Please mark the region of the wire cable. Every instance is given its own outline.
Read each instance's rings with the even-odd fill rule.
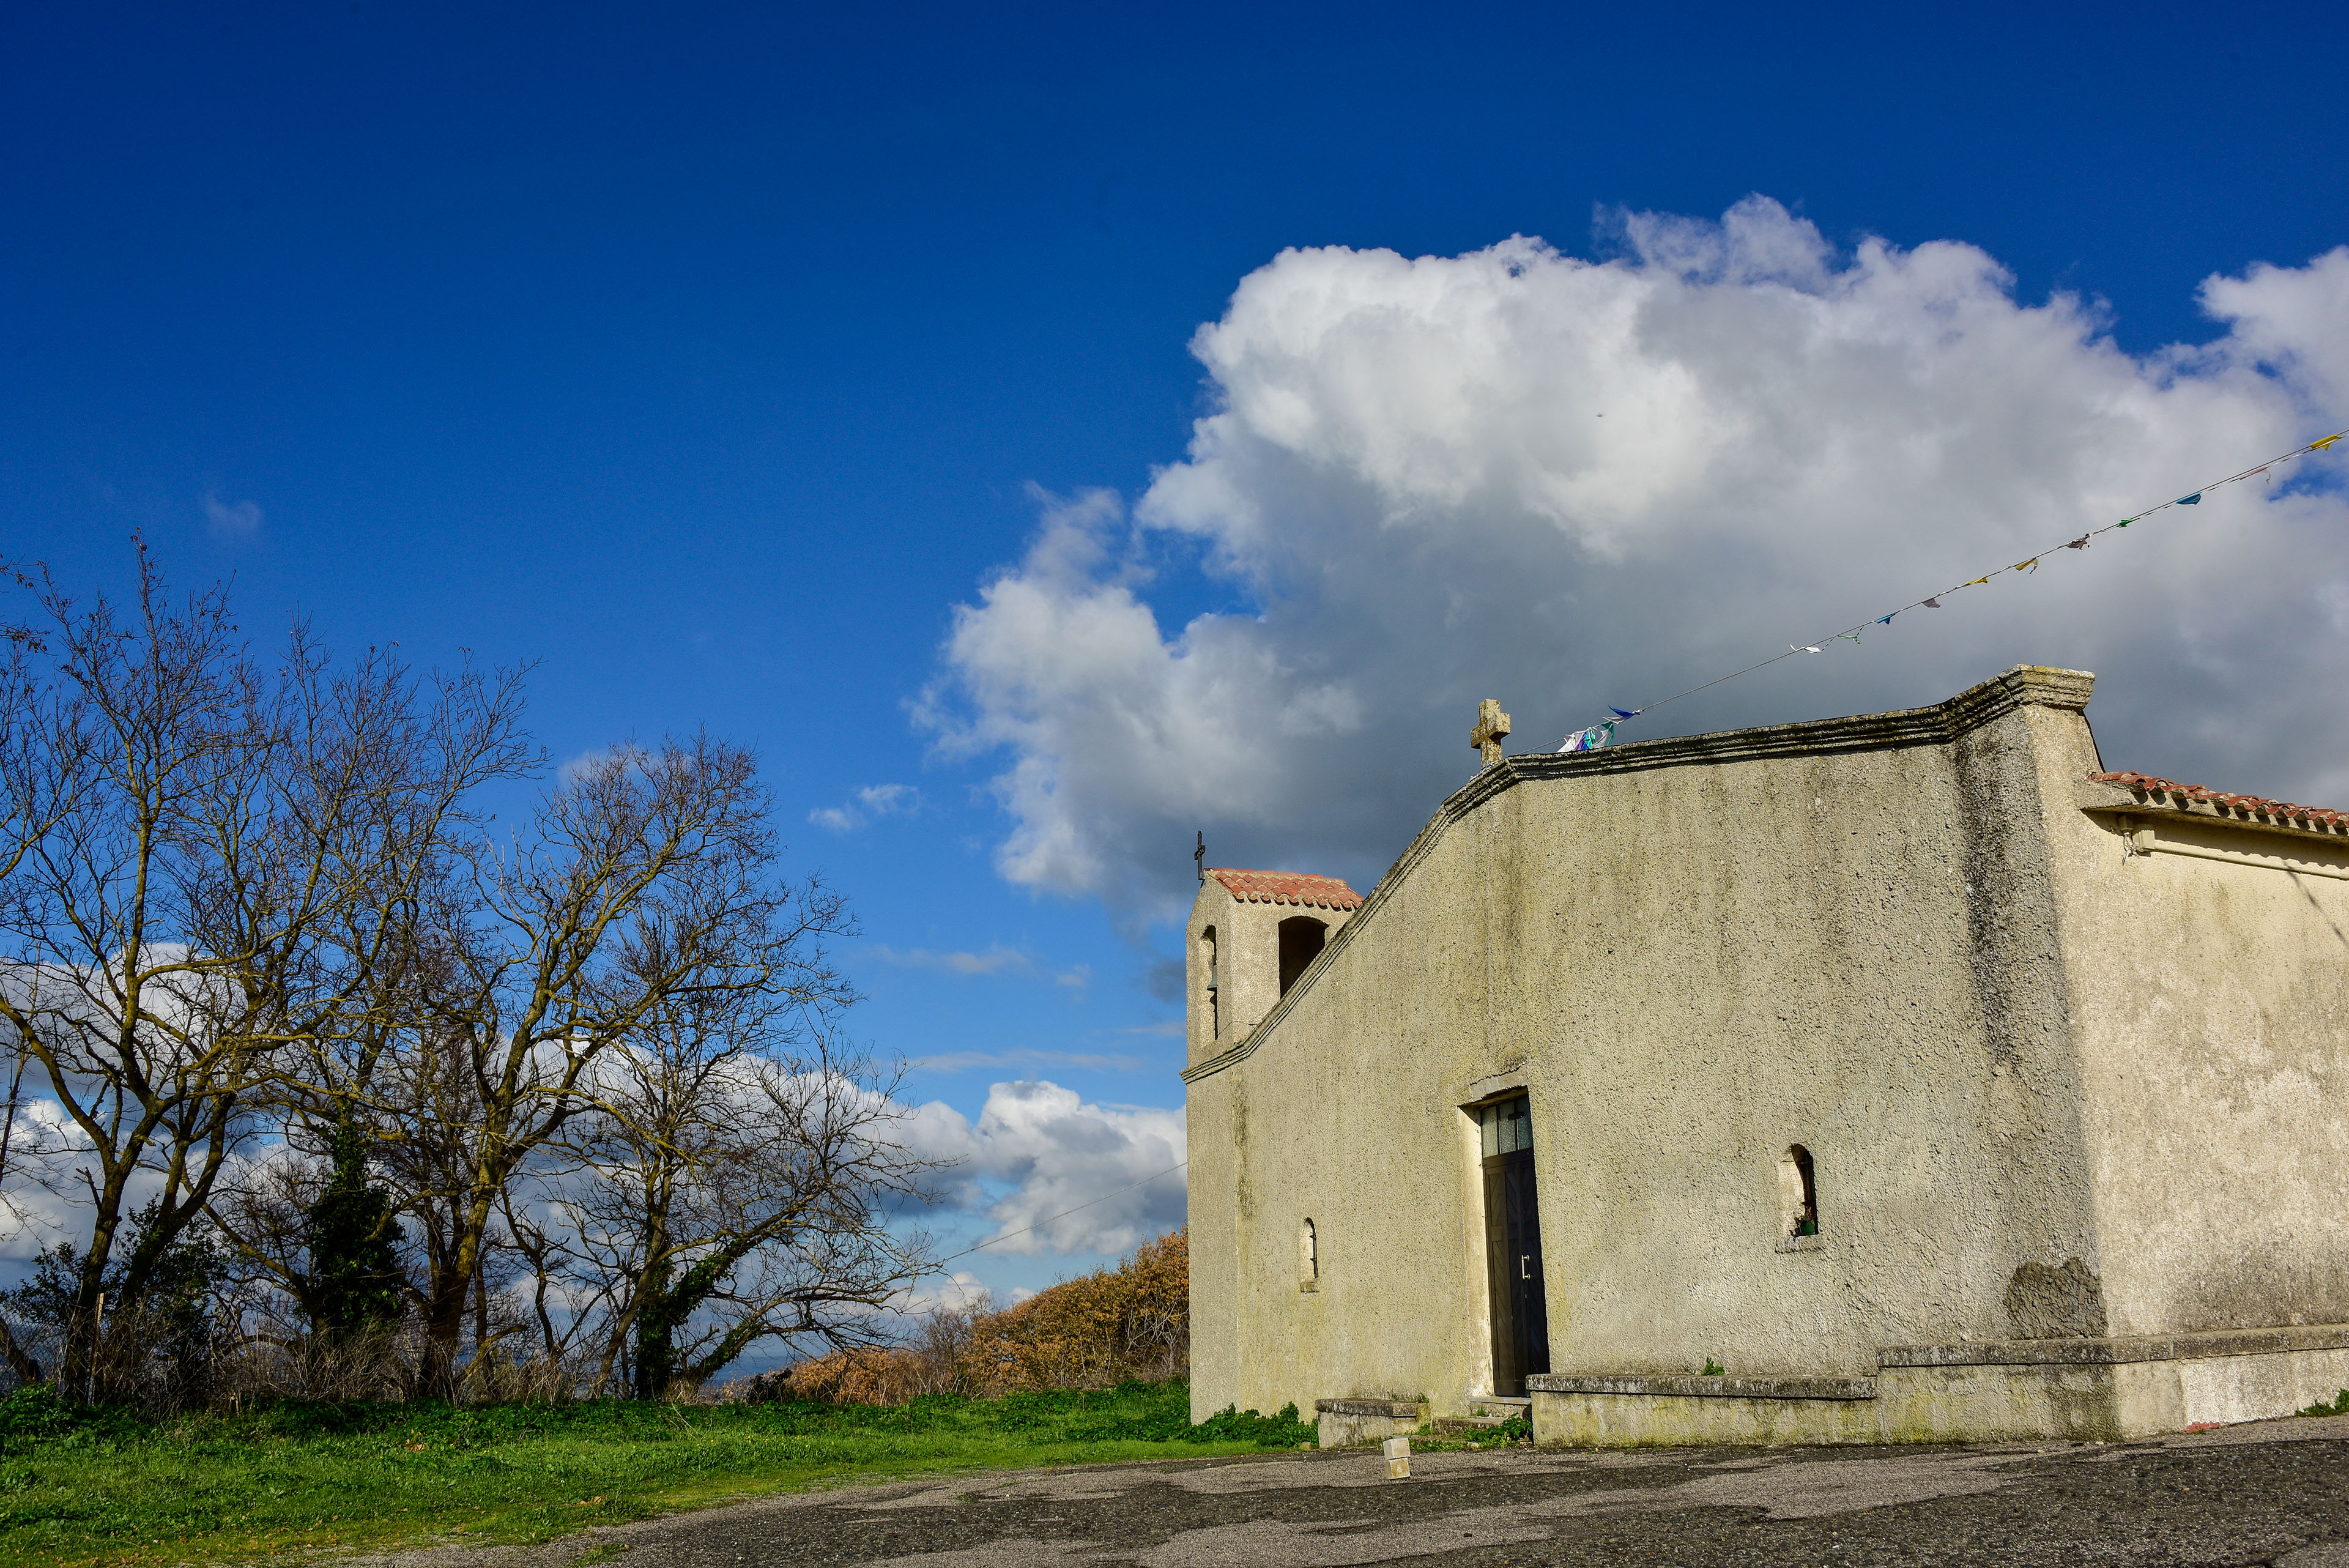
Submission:
[[[2209,483],[2183,495],[2069,539],[2054,544],[2023,560],[1919,598],[1882,616],[1869,618],[1838,631],[1801,643],[1790,644],[1787,649],[1732,672],[1630,710],[1609,710],[1617,724],[1801,653],[1817,653],[1833,641],[1848,639],[1857,644],[1859,634],[1871,625],[1889,625],[1895,616],[1930,605],[1938,609],[1940,598],[1971,587],[1983,586],[1999,576],[2035,570],[2042,558],[2059,549],[2083,549],[2094,538],[2182,504],[2199,504],[2203,495],[2222,486],[2261,473],[2277,464],[2325,449],[2349,436],[2349,428],[2317,439],[2259,464]]]

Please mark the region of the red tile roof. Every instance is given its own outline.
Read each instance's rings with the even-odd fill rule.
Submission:
[[[1237,900],[1289,904],[1350,910],[1361,905],[1361,898],[1342,879],[1317,875],[1212,867],[1207,870]]]
[[[2349,812],[2303,806],[2247,794],[2230,794],[2131,772],[2091,774],[2093,781],[2120,784],[2150,798],[2167,796],[2168,804],[2183,806],[2200,803],[2230,814],[2269,817],[2281,822],[2335,832],[2349,826]]]

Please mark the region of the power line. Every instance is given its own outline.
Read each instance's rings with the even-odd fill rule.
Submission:
[[[1789,644],[1787,649],[1717,678],[1630,710],[1609,708],[1612,719],[1567,737],[1567,745],[1581,740],[1578,750],[1598,749],[1601,731],[1610,739],[1616,724],[1801,653],[1817,653],[1839,639],[1858,642],[1860,633],[1871,625],[1889,625],[1894,616],[1920,607],[1940,608],[1940,598],[1971,587],[1983,586],[1996,576],[2035,570],[2042,558],[2060,549],[2085,549],[2092,539],[2177,506],[2199,504],[2206,493],[2262,472],[2277,464],[2323,450],[2349,436],[2347,429],[2301,445],[2264,462],[2209,483],[2194,491],[2072,538],[2058,542],[2022,560],[1926,596],[1888,613],[1803,643]]]

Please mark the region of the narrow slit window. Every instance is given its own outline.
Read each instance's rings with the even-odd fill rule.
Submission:
[[[1203,1004],[1211,1038],[1219,1038],[1220,1033],[1219,975],[1217,966],[1217,934],[1215,928],[1207,927],[1202,931],[1200,958],[1205,977]]]
[[[1782,1235],[1790,1239],[1819,1235],[1820,1228],[1814,1156],[1806,1147],[1798,1144],[1788,1147],[1779,1164],[1782,1207]]]
[[[1318,1290],[1319,1269],[1318,1235],[1314,1220],[1308,1217],[1302,1222],[1300,1234],[1299,1286],[1301,1291],[1310,1292]]]

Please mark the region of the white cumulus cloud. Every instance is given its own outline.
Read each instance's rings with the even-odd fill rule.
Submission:
[[[920,795],[916,787],[902,784],[890,783],[859,787],[842,805],[812,809],[808,820],[834,833],[846,833],[862,826],[874,818],[909,814],[919,808]]]
[[[943,1053],[914,1058],[908,1064],[926,1071],[947,1073],[1066,1067],[1092,1071],[1137,1074],[1152,1071],[1152,1064],[1132,1055],[1021,1048],[999,1052],[965,1051]]]
[[[225,502],[208,491],[201,499],[200,504],[209,528],[215,537],[225,539],[249,538],[258,532],[264,520],[263,509],[251,500]]]
[[[906,1142],[927,1158],[959,1162],[949,1174],[948,1204],[985,1211],[1004,1240],[988,1251],[1006,1254],[1123,1252],[1185,1222],[1186,1187],[1180,1165],[1186,1158],[1185,1116],[1180,1109],[1102,1106],[1046,1080],[993,1084],[977,1123],[939,1101],[919,1106],[905,1127]]]
[[[999,944],[992,944],[984,951],[956,950],[937,951],[923,949],[899,950],[885,944],[877,944],[870,950],[877,960],[895,966],[965,978],[995,976],[1003,974],[1035,975],[1039,969],[1031,955]]]
[[[1008,975],[1050,979],[1057,986],[1082,992],[1091,982],[1091,966],[1080,963],[1060,971],[1050,971],[1030,953],[995,943],[983,951],[958,950],[935,951],[922,948],[901,950],[881,943],[869,950],[872,957],[890,965],[960,978],[990,977]]]
[[[1992,256],[1961,242],[1838,250],[1773,201],[1750,197],[1719,221],[1619,213],[1619,257],[1593,263],[1522,236],[1455,258],[1333,248],[1286,252],[1241,282],[1224,317],[1195,335],[1214,408],[1131,509],[1109,491],[1046,500],[1032,547],[957,611],[938,680],[919,711],[947,751],[1002,757],[993,786],[1011,822],[998,863],[1011,881],[1162,917],[1189,898],[1191,832],[1206,827],[1213,860],[1375,876],[1475,762],[1467,739],[1478,699],[1497,696],[1516,722],[1511,750],[1547,749],[1614,704],[1633,708],[1976,576],[2349,423],[2349,249],[2204,284],[2210,339],[2136,356],[2115,344],[2099,306],[2067,295],[2026,303]],[[1666,708],[1628,730],[1629,739],[1922,704],[2024,661],[2091,669],[2101,676],[2092,714],[2108,763],[2306,801],[2349,805],[2349,767],[2333,695],[2348,670],[2349,514],[2340,493],[2346,444],[1982,589]],[[1222,605],[1171,625],[1162,604],[1196,603],[1195,564]]]

